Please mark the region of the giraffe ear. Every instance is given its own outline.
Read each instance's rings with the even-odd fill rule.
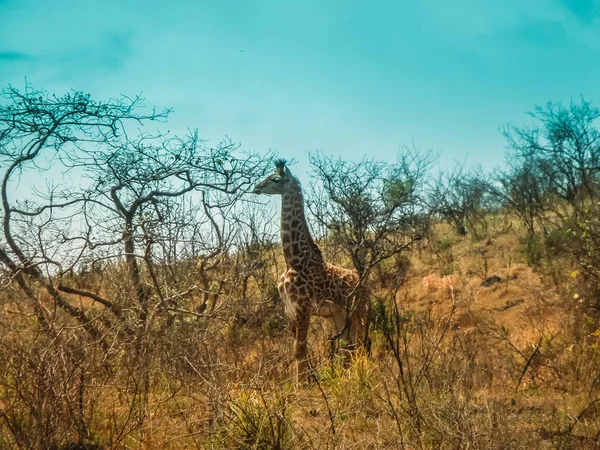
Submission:
[[[292,173],[291,172],[286,165],[284,168],[284,172],[286,177],[292,177]]]

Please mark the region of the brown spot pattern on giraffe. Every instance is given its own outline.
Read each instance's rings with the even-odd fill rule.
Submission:
[[[275,173],[256,186],[259,191],[267,189],[269,193],[280,194],[282,199],[281,218],[281,240],[287,269],[280,277],[278,288],[285,305],[286,312],[294,328],[296,340],[295,352],[299,377],[307,376],[307,335],[311,315],[320,315],[330,319],[335,331],[346,339],[352,347],[363,342],[365,332],[369,301],[368,293],[364,287],[358,286],[359,278],[355,271],[332,265],[324,261],[321,251],[311,237],[304,212],[303,196],[300,184],[283,164],[279,162]],[[278,178],[276,186],[269,183],[271,178]]]

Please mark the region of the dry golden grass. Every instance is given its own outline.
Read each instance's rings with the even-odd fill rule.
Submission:
[[[99,444],[102,448],[169,449],[204,448],[312,449],[449,448],[512,449],[530,448],[591,449],[600,447],[600,324],[573,293],[572,270],[564,266],[566,284],[558,286],[524,263],[517,234],[498,221],[480,241],[455,236],[445,224],[437,225],[431,243],[412,254],[408,279],[396,291],[376,286],[371,356],[358,352],[347,369],[331,352],[327,337],[331,331],[323,320],[314,319],[311,332],[312,384],[298,386],[293,383],[292,337],[284,323],[281,306],[261,297],[258,285],[251,281],[247,299],[229,298],[225,307],[209,318],[181,315],[170,327],[149,329],[140,342],[123,342],[117,329],[107,333],[108,354],[80,339],[79,330],[64,327],[53,340],[38,331],[28,309],[13,291],[2,292],[0,359],[0,448],[59,448],[69,443]],[[431,274],[454,277],[455,289],[439,293],[423,285],[422,279]],[[495,274],[501,281],[484,288],[480,283]],[[185,307],[192,311],[198,300],[191,297]],[[57,324],[71,324],[58,314]],[[98,315],[102,309],[96,305],[91,309]]]

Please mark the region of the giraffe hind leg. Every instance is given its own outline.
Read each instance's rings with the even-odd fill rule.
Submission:
[[[346,310],[340,306],[336,306],[336,308],[329,317],[332,323],[334,331],[334,337],[338,342],[344,367],[349,368],[351,361],[351,353],[357,347],[358,341],[357,342],[356,328],[352,320],[348,320]],[[332,341],[332,357],[336,346]]]

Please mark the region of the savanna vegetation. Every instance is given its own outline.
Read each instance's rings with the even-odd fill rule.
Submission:
[[[285,266],[278,242],[278,218],[265,200],[248,192],[272,167],[273,154],[250,152],[230,140],[212,146],[193,130],[183,137],[161,132],[170,111],[151,111],[136,97],[97,101],[79,91],[57,96],[30,88],[5,88],[0,103],[0,194],[2,202],[0,244],[0,448],[12,449],[221,449],[463,449],[600,448],[600,110],[583,100],[565,106],[551,103],[533,110],[533,128],[507,127],[504,132],[510,148],[505,166],[489,173],[461,165],[436,173],[433,155],[402,147],[394,163],[365,159],[357,163],[313,152],[311,182],[304,193],[314,235],[329,261],[356,269],[371,292],[370,347],[352,353],[346,365],[326,321],[313,318],[310,338],[311,383],[294,383],[292,341],[275,281]]]

